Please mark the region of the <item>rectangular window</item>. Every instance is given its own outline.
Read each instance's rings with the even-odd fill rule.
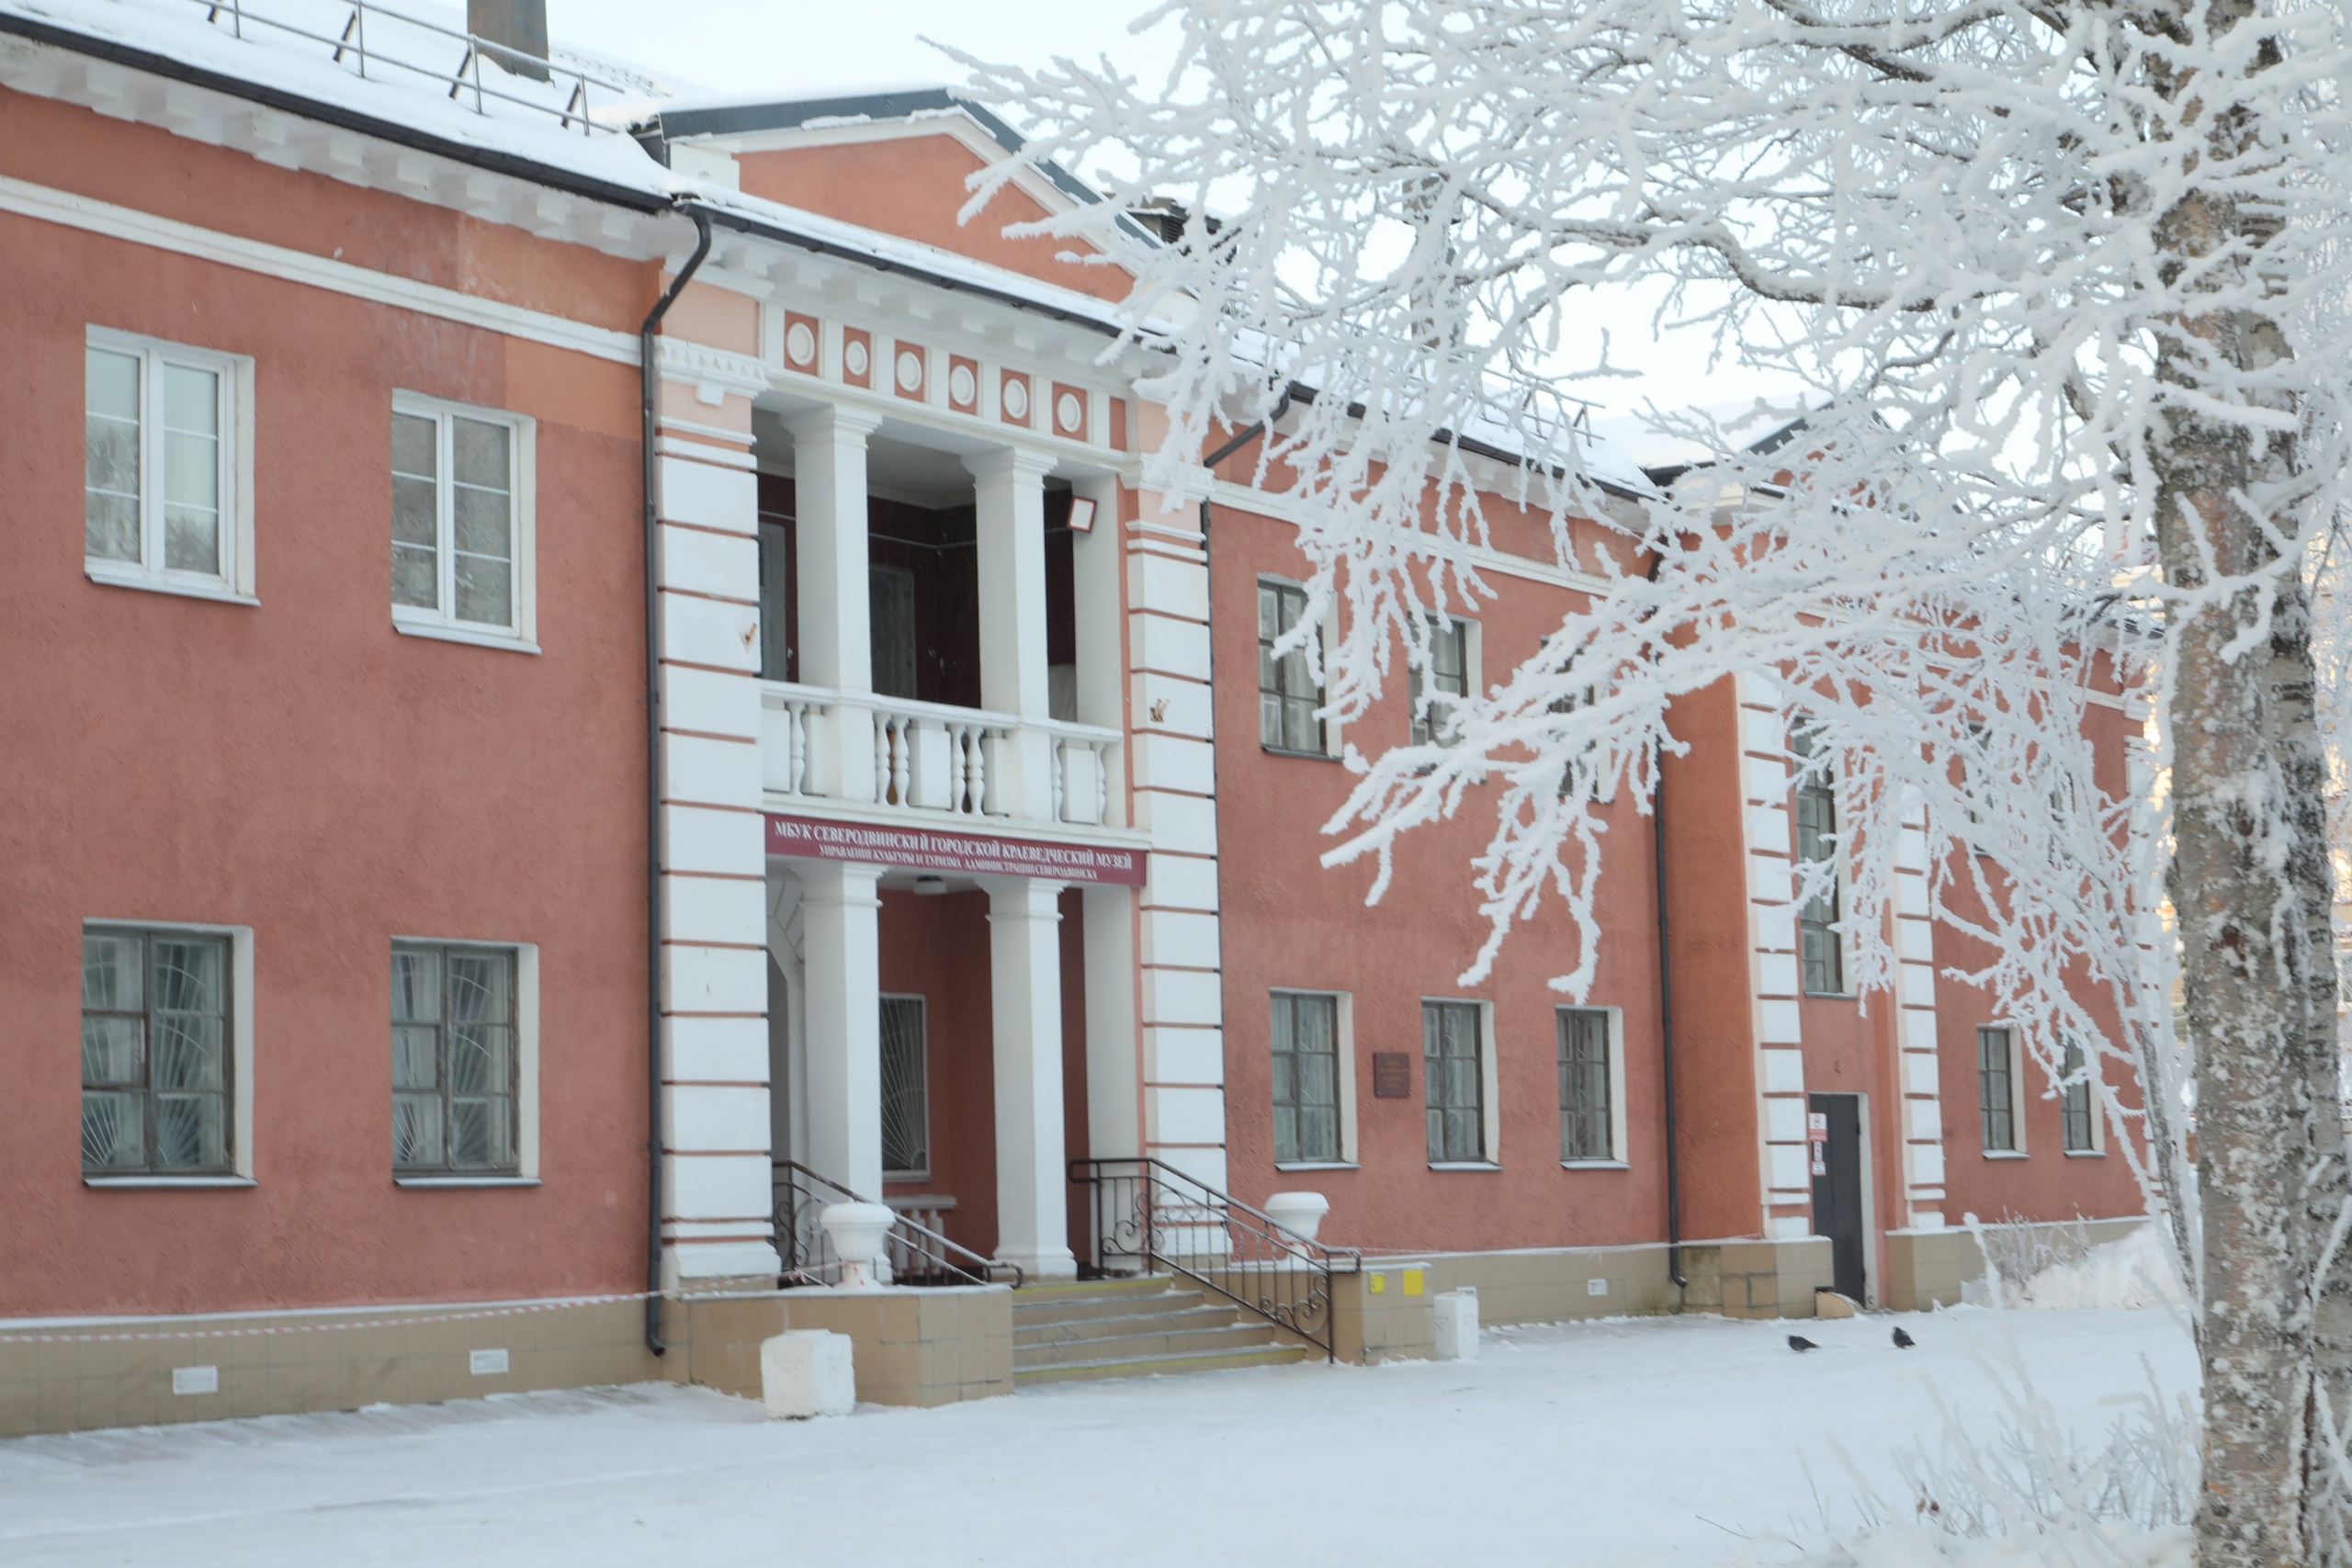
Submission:
[[[520,993],[516,951],[503,948],[398,942],[391,952],[391,1020],[394,1165],[402,1176],[519,1176]]]
[[[239,418],[243,362],[232,356],[91,330],[85,346],[85,569],[97,581],[220,593],[245,592],[249,576],[241,559],[243,516],[237,493],[242,455]]]
[[[1472,1002],[1426,1001],[1422,1005],[1424,1030],[1424,1070],[1428,1160],[1433,1164],[1484,1162],[1490,1157],[1486,1136],[1485,1072],[1482,1008]]]
[[[1276,640],[1300,625],[1307,608],[1305,590],[1286,584],[1261,581],[1258,586],[1259,654],[1261,745],[1269,750],[1316,754],[1327,751],[1323,725],[1316,714],[1323,696],[1311,673],[1307,655],[1303,646],[1276,656]]]
[[[2067,1154],[2098,1153],[2091,1088],[2085,1075],[2086,1060],[2080,1045],[2070,1039],[2063,1044],[2061,1100],[2063,1145]]]
[[[1339,998],[1335,996],[1276,992],[1272,996],[1272,1074],[1276,1163],[1338,1163],[1342,1157],[1340,1059]]]
[[[1978,1029],[1982,1147],[1987,1153],[2009,1153],[2017,1151],[2015,1106],[2016,1076],[2012,1032],[2007,1028],[1988,1027]]]
[[[769,681],[789,682],[795,679],[793,646],[795,619],[793,563],[793,519],[763,511],[759,516],[758,536],[761,633],[761,677]]]
[[[529,472],[531,422],[510,415],[446,405],[403,393],[395,396],[391,446],[391,595],[395,624],[405,630],[458,634],[503,641],[528,641],[531,619]]]
[[[925,998],[919,996],[884,996],[880,1000],[880,1059],[883,1166],[886,1180],[920,1179],[929,1176],[926,1015]]]
[[[869,634],[871,688],[876,695],[910,699],[917,697],[918,646],[914,572],[902,567],[869,566]]]
[[[1430,668],[1425,676],[1421,670],[1412,670],[1409,684],[1413,713],[1412,739],[1416,746],[1445,735],[1450,701],[1466,697],[1470,687],[1470,632],[1466,622],[1450,617],[1431,617],[1430,627]],[[1424,707],[1424,689],[1430,694]]]
[[[1561,1157],[1564,1162],[1609,1161],[1621,1157],[1615,1146],[1615,1111],[1610,1013],[1600,1010],[1563,1008],[1557,1010],[1559,1103],[1561,1134]]]
[[[1801,720],[1790,728],[1789,749],[1800,764],[1794,797],[1797,861],[1800,866],[1836,863],[1838,855],[1835,764],[1821,755],[1818,728]],[[1834,873],[1829,885],[1820,895],[1806,899],[1799,914],[1804,990],[1817,994],[1841,994],[1844,988],[1841,942],[1834,925],[1840,918],[1841,901]]]
[[[83,959],[83,1160],[85,1176],[232,1174],[235,1167],[232,997],[232,944],[228,935],[169,930],[89,927],[85,930]]]

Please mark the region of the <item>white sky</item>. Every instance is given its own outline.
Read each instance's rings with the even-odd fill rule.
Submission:
[[[1126,24],[1146,8],[1146,0],[548,0],[550,35],[561,42],[628,61],[680,83],[730,95],[771,92],[781,97],[884,85],[955,84],[963,73],[924,39],[954,44],[981,58],[1035,67],[1062,55],[1093,64],[1100,56],[1155,87],[1174,52],[1174,28],[1164,24],[1139,37]],[[1629,299],[1593,308],[1591,332],[1564,344],[1563,364],[1590,364],[1599,357],[1600,321],[1611,322],[1609,360],[1643,370],[1640,379],[1587,383],[1567,389],[1618,417],[1597,421],[1597,428],[1623,443],[1635,460],[1655,462],[1687,454],[1644,434],[1632,412],[1651,399],[1662,406],[1704,405],[1720,410],[1771,390],[1767,380],[1736,366],[1709,366],[1704,342],[1677,336],[1653,343],[1641,302]]]

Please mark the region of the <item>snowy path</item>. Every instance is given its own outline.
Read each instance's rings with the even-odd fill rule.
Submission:
[[[474,1564],[1121,1563],[1715,1564],[1744,1549],[1731,1530],[1770,1534],[1815,1518],[1805,1466],[1840,1512],[1853,1489],[1828,1447],[1834,1439],[1895,1495],[1890,1450],[1938,1433],[1928,1382],[1990,1430],[1997,1406],[1969,1353],[2016,1345],[2041,1393],[2091,1438],[2115,1416],[2101,1400],[2144,1391],[2143,1354],[2170,1392],[2194,1386],[2187,1338],[2164,1312],[1963,1312],[1795,1325],[1684,1317],[1490,1332],[1479,1362],[1290,1368],[1063,1388],[926,1413],[866,1407],[846,1421],[766,1424],[753,1404],[668,1385],[0,1442],[0,1563],[36,1564]],[[1783,1345],[1794,1326],[1825,1347],[1800,1358]],[[1887,1337],[1899,1320],[1921,1348],[1897,1353]]]

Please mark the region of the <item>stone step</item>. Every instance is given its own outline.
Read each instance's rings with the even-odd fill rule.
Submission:
[[[1050,1300],[1091,1299],[1122,1294],[1151,1294],[1168,1290],[1176,1283],[1173,1275],[1137,1275],[1106,1279],[1077,1280],[1026,1283],[1015,1293],[1015,1301],[1043,1302]]]
[[[1179,1353],[1163,1356],[1057,1363],[1015,1369],[1014,1379],[1017,1387],[1053,1382],[1168,1375],[1243,1368],[1294,1364],[1307,1358],[1312,1352],[1301,1345],[1272,1345],[1238,1353],[1211,1350]]]
[[[1234,1309],[1222,1303],[1202,1303],[1176,1309],[1135,1312],[1046,1321],[1015,1318],[1013,1326],[1015,1348],[1031,1344],[1064,1343],[1148,1331],[1166,1331],[1226,1325],[1238,1320]]]
[[[1152,1294],[1131,1292],[1091,1298],[1058,1297],[1025,1303],[1017,1292],[1013,1301],[1013,1321],[1016,1330],[1028,1325],[1118,1317],[1146,1313],[1183,1312],[1212,1304],[1204,1292],[1192,1290],[1170,1290]]]
[[[1228,1323],[1219,1325],[1148,1328],[1125,1334],[1044,1344],[1016,1345],[1013,1356],[1015,1373],[1051,1365],[1165,1359],[1177,1355],[1208,1352],[1239,1354],[1279,1346],[1276,1332],[1270,1325]]]

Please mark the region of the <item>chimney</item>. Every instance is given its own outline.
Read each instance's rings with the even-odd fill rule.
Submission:
[[[495,47],[487,52],[491,60],[514,74],[545,82],[549,77],[544,62],[548,54],[546,0],[468,0],[468,30],[477,38]]]

